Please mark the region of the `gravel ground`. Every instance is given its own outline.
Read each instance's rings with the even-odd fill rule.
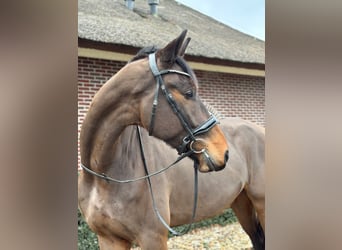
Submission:
[[[189,233],[185,235],[171,238],[168,242],[168,246],[169,250],[223,250],[242,250],[252,249],[252,245],[246,233],[244,232],[239,223],[232,223],[234,224],[229,224],[223,227],[218,225],[214,225],[210,227],[206,228],[201,228],[193,230]],[[141,248],[134,248],[131,250],[138,250]]]

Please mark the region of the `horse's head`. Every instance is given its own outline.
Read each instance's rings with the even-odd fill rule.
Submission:
[[[201,172],[217,171],[223,169],[228,159],[228,145],[222,131],[217,124],[216,117],[209,112],[198,96],[198,83],[195,75],[183,58],[185,50],[191,38],[185,39],[187,30],[184,30],[179,37],[172,41],[165,48],[155,51],[145,52],[148,56],[148,64],[145,60],[145,65],[149,65],[148,71],[150,75],[143,80],[148,81],[148,87],[145,91],[146,96],[142,99],[141,112],[141,125],[148,129],[150,134],[165,141],[170,145],[178,150],[179,154],[188,154],[198,165]]]

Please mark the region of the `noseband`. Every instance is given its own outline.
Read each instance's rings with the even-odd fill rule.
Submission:
[[[215,116],[211,114],[207,121],[198,126],[197,128],[193,129],[191,127],[182,113],[181,113],[179,108],[171,93],[167,89],[162,78],[163,75],[173,73],[181,75],[192,78],[190,74],[181,71],[170,69],[163,70],[159,71],[157,66],[155,53],[149,55],[149,65],[152,72],[156,80],[156,87],[152,109],[150,124],[149,129],[149,135],[152,135],[153,132],[156,108],[158,104],[158,100],[159,88],[162,92],[173,111],[176,114],[185,130],[186,130],[187,134],[183,139],[181,143],[177,148],[178,154],[183,154],[190,150],[196,153],[204,153],[207,161],[211,161],[205,151],[206,145],[205,141],[201,139],[195,137],[199,135],[207,132],[218,122]],[[175,61],[182,66],[184,64],[178,57]],[[211,163],[207,166],[213,167]]]

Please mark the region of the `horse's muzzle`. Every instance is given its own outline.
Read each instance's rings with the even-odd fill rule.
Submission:
[[[221,166],[215,166],[214,164],[214,171],[220,171],[224,169],[226,165],[227,161],[228,163],[229,157],[229,151],[227,150],[224,155],[224,164]]]
[[[229,159],[229,153],[228,149],[225,153],[224,160],[225,165],[228,161]]]
[[[209,172],[214,171],[220,171],[225,168],[227,162],[229,158],[229,153],[228,149],[225,153],[224,158],[224,163],[222,165],[218,165],[214,163],[214,162],[211,158],[207,153],[205,150],[203,153],[204,157],[206,162],[209,169]]]

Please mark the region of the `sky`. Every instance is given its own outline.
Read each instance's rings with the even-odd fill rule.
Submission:
[[[181,3],[192,8],[217,20],[233,28],[242,32],[265,41],[265,0],[175,0]]]

